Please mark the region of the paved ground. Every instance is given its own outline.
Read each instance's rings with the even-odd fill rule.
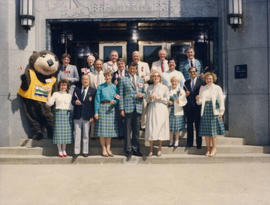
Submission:
[[[134,164],[112,165],[16,165],[0,165],[0,205],[37,205],[41,204],[50,205],[75,205],[79,204],[92,205],[106,204],[129,205],[135,204],[176,205],[264,205],[270,205],[270,163],[227,163],[223,164],[197,164],[167,165],[163,164],[159,165],[138,165]]]

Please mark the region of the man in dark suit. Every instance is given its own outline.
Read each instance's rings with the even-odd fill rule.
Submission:
[[[96,92],[96,89],[89,87],[90,82],[90,78],[88,74],[84,74],[81,81],[82,85],[81,87],[76,87],[73,94],[72,99],[72,104],[74,107],[73,115],[74,123],[74,139],[75,143],[74,148],[74,157],[72,158],[76,159],[80,153],[81,151],[81,135],[83,135],[83,148],[82,152],[84,157],[87,157],[89,152],[88,148],[89,144],[89,131],[90,125],[93,121],[94,111],[94,100]]]
[[[119,58],[117,61],[117,64],[118,70],[114,72],[112,78],[112,82],[117,86],[118,86],[120,79],[125,76],[126,77],[130,76],[129,75],[128,71],[126,70],[125,69],[125,62],[123,58]]]
[[[196,133],[196,144],[198,149],[202,148],[201,147],[202,142],[202,138],[199,134],[200,120],[200,114],[201,106],[197,105],[195,97],[199,94],[200,87],[203,85],[203,80],[199,77],[197,75],[197,69],[194,67],[190,67],[189,70],[190,79],[186,81],[185,82],[185,87],[188,104],[185,107],[185,113],[187,121],[187,147],[192,147],[193,145],[194,132],[193,123],[195,123]]]
[[[123,77],[120,82],[119,87],[119,92],[121,97],[119,102],[120,112],[122,117],[124,117],[124,130],[125,150],[128,161],[131,158],[132,154],[138,156],[142,156],[142,153],[140,152],[139,139],[140,119],[142,112],[142,106],[143,98],[145,94],[144,87],[144,80],[137,75],[137,63],[130,63],[128,70],[129,74],[128,77]],[[132,132],[132,138],[131,135],[131,130]]]

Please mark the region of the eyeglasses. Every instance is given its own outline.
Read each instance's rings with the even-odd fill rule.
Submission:
[[[189,73],[196,73],[198,71],[189,71]]]

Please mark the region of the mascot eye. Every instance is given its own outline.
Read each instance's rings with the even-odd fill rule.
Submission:
[[[44,53],[41,57],[45,58],[46,56]]]

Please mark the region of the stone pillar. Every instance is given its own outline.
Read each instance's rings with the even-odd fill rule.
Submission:
[[[9,113],[8,106],[9,108],[9,103],[7,100],[8,93],[9,89],[9,53],[8,51],[9,45],[8,41],[9,37],[9,9],[8,11],[9,5],[9,1],[7,0],[2,0],[4,1],[0,1],[0,23],[1,27],[0,38],[0,47],[1,45],[0,54],[0,59],[1,71],[0,80],[1,84],[0,89],[0,105],[1,103],[0,110],[1,115],[0,122],[0,146],[4,146],[9,144]]]
[[[267,0],[243,0],[243,11],[244,15],[243,20],[243,25],[235,31],[226,23],[227,16],[226,1],[223,2],[222,16],[223,22],[223,46],[224,44],[223,62],[224,74],[227,75],[227,82],[225,82],[227,89],[228,111],[229,135],[245,137],[245,142],[248,144],[261,145],[270,144],[269,127],[269,54],[269,4]],[[247,64],[248,68],[248,75],[247,79],[235,79],[234,74],[234,65]]]

